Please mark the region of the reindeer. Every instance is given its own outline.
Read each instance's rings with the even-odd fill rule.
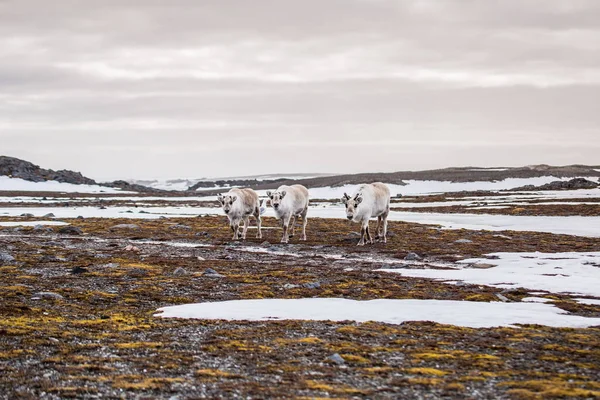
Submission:
[[[295,221],[297,216],[301,216],[303,222],[302,231],[302,236],[301,240],[306,240],[307,213],[309,200],[308,197],[309,193],[306,187],[297,184],[290,186],[282,185],[275,192],[267,191],[267,195],[274,210],[276,217],[282,221],[283,229],[282,243],[288,243],[289,239],[294,236]],[[288,236],[288,230],[291,221],[291,232]]]
[[[246,235],[249,223],[249,218],[251,214],[256,218],[258,230],[256,238],[262,238],[261,228],[260,205],[258,194],[253,190],[248,188],[242,189],[235,188],[223,195],[218,195],[218,200],[221,204],[223,209],[229,220],[230,227],[233,232],[233,240],[239,239],[240,235],[239,229],[240,221],[244,221],[243,231],[241,235],[241,239],[246,239]]]
[[[360,185],[356,192],[352,197],[345,193],[341,200],[345,204],[347,219],[352,221],[361,223],[361,237],[358,246],[363,246],[365,243],[365,235],[368,243],[374,243],[369,230],[369,219],[374,217],[378,220],[376,232],[377,234],[376,239],[382,239],[386,244],[387,226],[387,219],[390,209],[390,192],[388,187],[382,183],[378,182],[376,183]]]

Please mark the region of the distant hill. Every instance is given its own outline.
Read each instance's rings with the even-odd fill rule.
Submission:
[[[103,183],[98,183],[93,179],[83,176],[80,172],[76,172],[69,170],[60,170],[56,171],[42,168],[30,162],[17,158],[5,156],[0,156],[0,176],[7,176],[34,182],[57,181],[62,183],[79,184],[100,185],[108,187],[119,188],[127,191],[144,192],[163,192],[163,191],[140,185],[131,184],[124,181],[118,181]]]
[[[208,180],[201,180],[189,187],[185,185],[189,180],[177,180],[167,181],[175,188],[180,190],[166,190],[139,184],[142,181],[117,181],[106,183],[98,183],[92,179],[85,177],[81,173],[68,170],[56,171],[42,168],[27,161],[12,157],[0,156],[0,174],[35,182],[40,182],[48,180],[76,184],[99,184],[105,186],[119,188],[130,191],[152,193],[177,193],[190,195],[201,188],[203,194],[211,194],[220,192],[232,186],[242,186],[257,189],[272,189],[281,185],[302,184],[310,188],[333,186],[342,186],[348,184],[369,183],[381,181],[386,183],[404,185],[406,180],[468,182],[483,181],[499,181],[510,178],[531,178],[547,176],[553,176],[559,178],[600,177],[600,166],[573,165],[565,166],[534,165],[522,167],[492,168],[466,167],[459,167],[422,171],[403,171],[388,173],[369,173],[321,176],[317,174],[311,177],[293,174],[278,178],[277,175]]]
[[[188,190],[195,190],[199,188],[208,188],[201,193],[211,194],[222,191],[229,186],[244,186],[259,190],[275,188],[281,185],[302,184],[309,188],[313,187],[342,186],[348,184],[369,183],[381,181],[386,183],[404,185],[406,180],[464,182],[487,181],[499,181],[510,178],[531,178],[547,176],[552,176],[562,178],[591,177],[600,177],[600,166],[575,165],[565,166],[533,165],[524,167],[490,168],[468,167],[458,167],[421,171],[403,171],[388,173],[367,173],[327,176],[293,180],[289,179],[280,179],[269,181],[258,181],[254,179],[246,180],[242,179],[220,180],[211,183],[220,187],[213,190],[208,190],[210,182],[203,181],[193,186]]]

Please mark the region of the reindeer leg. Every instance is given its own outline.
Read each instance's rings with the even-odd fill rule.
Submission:
[[[307,218],[307,214],[308,208],[305,208],[302,213],[301,217],[302,217],[303,224],[302,229],[302,240],[305,241],[307,240],[306,235]]]
[[[377,217],[377,221],[376,234],[375,239],[378,240],[381,238],[380,233],[381,222],[382,220],[381,216],[379,216]]]
[[[363,222],[361,225],[361,232],[360,241],[358,242],[358,246],[364,246],[365,242],[364,240],[365,238],[366,230],[365,225]]]
[[[245,216],[243,219],[244,223],[243,228],[242,239],[246,240],[246,234],[248,229],[249,223],[249,216]]]
[[[281,243],[288,243],[289,240],[288,231],[290,219],[291,216],[287,216],[282,218],[283,226],[283,235],[281,241]]]
[[[291,224],[291,231],[289,235],[289,238],[293,238],[294,237],[295,227],[296,218],[293,214],[290,219],[291,219],[290,226]]]
[[[258,238],[262,238],[261,228],[261,224],[260,209],[258,206],[255,211],[254,215],[256,219],[257,223],[258,232],[256,237]]]
[[[383,242],[386,243],[387,243],[387,220],[389,213],[389,206],[386,211],[382,216],[383,228]]]
[[[367,221],[366,229],[367,243],[373,244],[374,242],[373,238],[371,236],[369,227],[368,220]]]

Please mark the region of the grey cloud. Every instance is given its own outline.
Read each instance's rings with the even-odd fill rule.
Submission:
[[[296,155],[287,172],[332,172],[349,153],[358,159],[356,170],[392,170],[464,165],[594,162],[600,117],[595,109],[600,99],[600,5],[596,0],[467,1],[334,0],[180,1],[54,1],[51,6],[36,0],[0,1],[0,153],[28,157],[52,167],[74,168],[100,176],[182,175],[182,169],[204,171],[220,158],[233,156],[237,161],[225,175],[269,172]],[[66,154],[75,165],[57,165]],[[94,154],[116,161],[108,165],[97,160]],[[127,154],[140,162],[127,162]],[[200,171],[191,176],[212,174]]]

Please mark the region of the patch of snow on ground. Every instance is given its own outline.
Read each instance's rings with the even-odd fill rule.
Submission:
[[[579,298],[575,298],[576,301],[581,304],[594,305],[600,305],[600,299],[595,299]]]
[[[523,302],[538,303],[545,303],[553,301],[551,299],[536,297],[527,297],[520,300]]]
[[[484,285],[501,288],[524,288],[532,290],[543,290],[554,293],[568,293],[600,297],[600,272],[597,265],[600,265],[600,252],[528,253],[493,253],[487,255],[498,259],[482,258],[468,259],[459,261],[456,265],[458,269],[380,269],[380,271],[396,273],[409,277],[430,278],[445,281],[449,280],[460,281],[471,284]],[[492,268],[473,268],[472,264],[493,264]]]
[[[590,237],[600,237],[600,217],[574,216],[526,216],[504,215],[472,214],[457,214],[405,212],[399,212],[391,211],[388,220],[411,222],[426,224],[439,225],[446,229],[464,229],[475,230],[504,231],[508,230],[519,231],[545,232],[551,233]],[[309,210],[309,217],[312,215]]]
[[[600,324],[600,318],[589,318],[567,314],[562,310],[549,304],[525,303],[479,302],[440,300],[408,300],[382,299],[363,301],[338,298],[305,298],[301,299],[274,299],[238,300],[181,305],[159,308],[157,317],[182,318],[265,321],[274,320],[320,320],[345,321],[350,320],[359,322],[374,321],[395,324],[400,324],[406,321],[432,321],[438,323],[477,328],[504,326],[512,326],[516,324],[537,324],[558,327],[586,327]]]
[[[21,221],[23,222],[15,221],[3,221],[5,222],[0,222],[0,226],[12,227],[13,226],[34,226],[39,225],[54,226],[58,226],[67,225],[69,224],[64,222],[58,221]]]
[[[460,229],[502,231],[506,230],[543,232],[590,237],[600,237],[600,217],[576,216],[524,216],[502,215],[426,213],[392,211],[389,215],[389,221],[404,221],[424,224],[439,225],[446,229]],[[80,215],[87,218],[124,218],[153,219],[162,217],[194,217],[200,215],[224,215],[221,207],[195,207],[191,206],[171,207],[108,207],[104,209],[83,206],[70,208],[62,207],[12,207],[0,208],[0,216],[19,216],[25,213],[30,213],[38,217],[51,213],[55,214],[57,218],[75,218]],[[345,212],[343,206],[339,204],[332,204],[328,206],[309,207],[308,219],[314,218],[332,218],[345,219]],[[263,215],[270,218],[275,216],[272,207],[268,207]]]
[[[114,188],[95,185],[87,185],[83,184],[79,185],[54,181],[37,182],[33,182],[17,178],[12,178],[5,176],[0,176],[0,191],[27,191],[50,192],[75,193],[133,193]]]

